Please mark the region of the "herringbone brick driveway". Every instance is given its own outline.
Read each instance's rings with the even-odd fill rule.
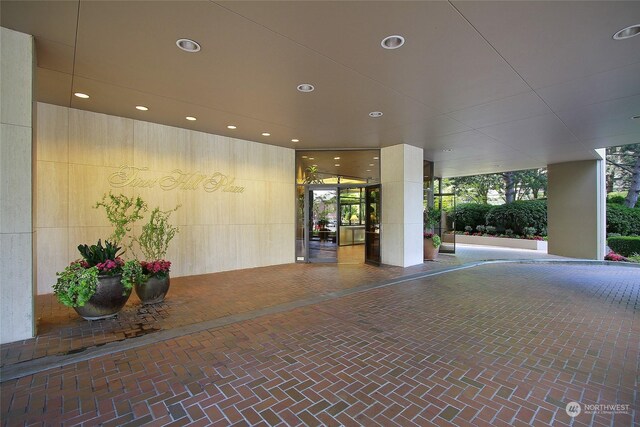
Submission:
[[[4,382],[1,387],[3,425],[261,425],[505,425],[638,425],[640,349],[640,270],[620,267],[554,264],[493,264],[356,293],[333,300],[193,334]],[[628,404],[625,414],[588,414],[585,405]],[[573,400],[583,405],[583,412],[573,420],[565,413],[565,405]]]

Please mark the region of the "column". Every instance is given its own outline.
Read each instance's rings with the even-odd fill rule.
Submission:
[[[600,260],[604,259],[606,240],[606,208],[605,171],[604,150],[595,150],[601,159],[553,164],[548,166],[548,253],[556,255],[577,258]]]
[[[0,255],[0,344],[34,337],[33,243],[32,198],[32,124],[34,49],[32,36],[1,28],[0,39],[0,97],[1,101],[0,120]]]
[[[382,263],[392,265],[404,267],[423,263],[423,226],[422,222],[423,174],[423,149],[404,144],[382,148],[381,154],[382,213],[381,230],[381,251]]]

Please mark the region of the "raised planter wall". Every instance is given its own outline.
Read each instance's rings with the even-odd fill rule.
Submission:
[[[547,252],[547,241],[522,239],[504,238],[495,237],[475,236],[463,235],[459,234],[455,236],[456,243],[503,247],[509,248],[534,250]]]

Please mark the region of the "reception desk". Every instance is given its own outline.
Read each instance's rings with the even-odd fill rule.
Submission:
[[[340,246],[354,245],[359,244],[364,244],[365,240],[365,229],[364,225],[357,225],[355,226],[340,226],[339,237],[339,242]]]

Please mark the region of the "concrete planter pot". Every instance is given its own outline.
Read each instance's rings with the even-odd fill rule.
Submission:
[[[424,238],[423,240],[424,256],[424,260],[432,261],[436,259],[439,251],[439,245],[438,247],[434,247],[433,242],[433,240],[429,238]]]
[[[125,305],[131,293],[131,289],[126,291],[121,282],[122,274],[112,276],[104,275],[98,276],[98,282],[95,294],[87,302],[83,307],[74,307],[75,311],[82,317],[87,320],[99,320],[114,317]]]
[[[151,277],[145,282],[141,284],[135,284],[135,290],[138,297],[144,305],[155,304],[163,301],[169,289],[170,283],[169,275],[167,273],[166,277],[161,278]]]

